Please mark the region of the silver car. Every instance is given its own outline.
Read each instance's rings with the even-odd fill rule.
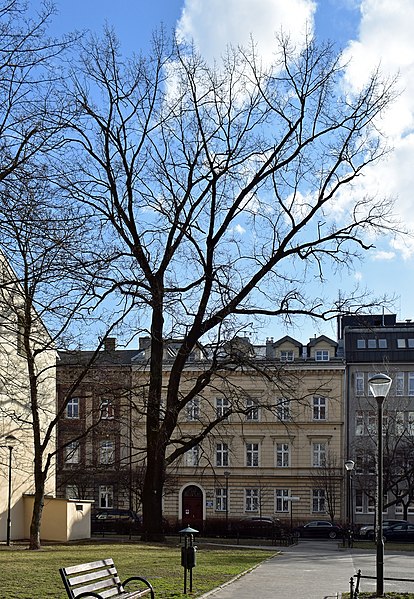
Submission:
[[[375,538],[375,528],[373,524],[369,524],[361,527],[359,531],[359,538],[371,540]],[[402,523],[408,523],[408,520],[396,519],[384,519],[383,522],[383,530],[384,530],[391,526],[395,524]]]

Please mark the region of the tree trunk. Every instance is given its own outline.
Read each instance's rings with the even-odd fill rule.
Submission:
[[[162,498],[165,479],[165,452],[161,447],[157,450],[148,452],[146,472],[143,489],[143,516],[144,530],[142,536],[142,540],[147,541],[160,541],[164,539],[162,520]]]
[[[32,517],[30,528],[30,536],[29,549],[33,550],[37,550],[41,548],[40,528],[44,503],[44,494],[45,484],[44,477],[36,473],[36,479],[34,502]]]

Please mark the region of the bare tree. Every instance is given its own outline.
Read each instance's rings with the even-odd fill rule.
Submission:
[[[384,509],[394,506],[401,505],[403,509],[403,518],[407,520],[408,510],[414,499],[414,422],[412,418],[412,413],[405,410],[406,404],[400,398],[394,397],[392,401],[394,410],[387,410],[384,419],[384,442],[383,449],[384,471],[384,494],[387,498],[384,502]],[[365,412],[372,421],[365,429],[366,435],[362,438],[355,441],[355,453],[358,457],[357,464],[357,472],[355,477],[357,490],[368,498],[371,505],[375,505],[376,495],[377,449],[376,406],[372,405],[371,412]]]
[[[339,466],[337,457],[333,454],[328,452],[323,465],[315,469],[315,471],[312,476],[313,483],[316,487],[324,492],[326,513],[327,512],[332,522],[334,522],[338,508],[341,504],[340,498],[341,496],[341,470]]]
[[[136,331],[148,330],[146,417],[146,472],[143,494],[143,516],[147,539],[157,538],[161,530],[161,497],[167,466],[208,435],[223,418],[213,419],[195,437],[167,452],[186,407],[209,386],[222,368],[223,342],[252,328],[249,323],[270,317],[289,319],[303,314],[323,319],[365,303],[353,295],[336,307],[325,307],[323,297],[309,297],[306,284],[316,277],[323,283],[325,264],[345,265],[371,245],[366,234],[393,227],[388,200],[364,196],[351,201],[353,186],[366,167],[381,158],[386,150],[377,131],[378,118],[393,98],[393,85],[374,73],[366,87],[354,97],[340,95],[341,64],[330,45],[320,46],[311,40],[300,54],[283,38],[275,48],[275,61],[270,69],[262,69],[254,48],[229,50],[221,65],[211,69],[195,51],[167,41],[163,35],[156,37],[148,57],[123,59],[115,36],[107,31],[102,41],[93,38],[84,49],[82,62],[74,67],[71,86],[66,91],[74,106],[67,125],[74,132],[64,155],[56,160],[56,174],[62,189],[89,209],[91,222],[99,222],[104,228],[100,253],[108,265],[100,284],[107,294],[127,298],[134,311]],[[210,343],[209,361],[183,393],[183,374],[198,342]],[[180,339],[166,381],[162,378],[166,339]],[[349,193],[349,205],[340,215],[335,207]]]

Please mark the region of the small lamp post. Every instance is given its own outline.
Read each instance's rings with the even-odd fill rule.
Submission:
[[[11,508],[12,486],[12,453],[13,449],[17,442],[17,438],[10,434],[5,437],[5,444],[0,447],[7,447],[9,451],[8,466],[8,499],[7,506],[6,543],[8,547],[10,545],[11,535]]]
[[[296,496],[289,496],[284,499],[290,503],[290,532],[292,536],[293,524],[293,504],[300,501],[300,497]]]
[[[376,523],[376,597],[383,597],[384,591],[384,552],[383,529],[383,404],[391,386],[392,380],[389,376],[380,373],[371,377],[368,381],[369,387],[372,394],[376,399],[377,403],[377,497],[376,508],[377,506]]]
[[[353,503],[353,494],[352,477],[354,466],[355,464],[353,460],[349,459],[345,463],[345,469],[348,474],[347,485],[347,505],[346,510],[347,528],[348,546],[351,547],[353,543],[354,524]],[[344,538],[344,545],[345,543],[345,536]]]
[[[353,497],[352,480],[352,476],[355,464],[353,460],[349,459],[345,462],[345,468],[348,474],[347,493],[347,521],[353,531]]]

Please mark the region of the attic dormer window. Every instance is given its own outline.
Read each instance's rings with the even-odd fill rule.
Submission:
[[[280,360],[283,361],[294,361],[294,351],[292,350],[281,350],[280,355]]]
[[[325,349],[323,350],[316,350],[315,353],[315,360],[318,361],[329,361],[330,357],[329,350]]]

